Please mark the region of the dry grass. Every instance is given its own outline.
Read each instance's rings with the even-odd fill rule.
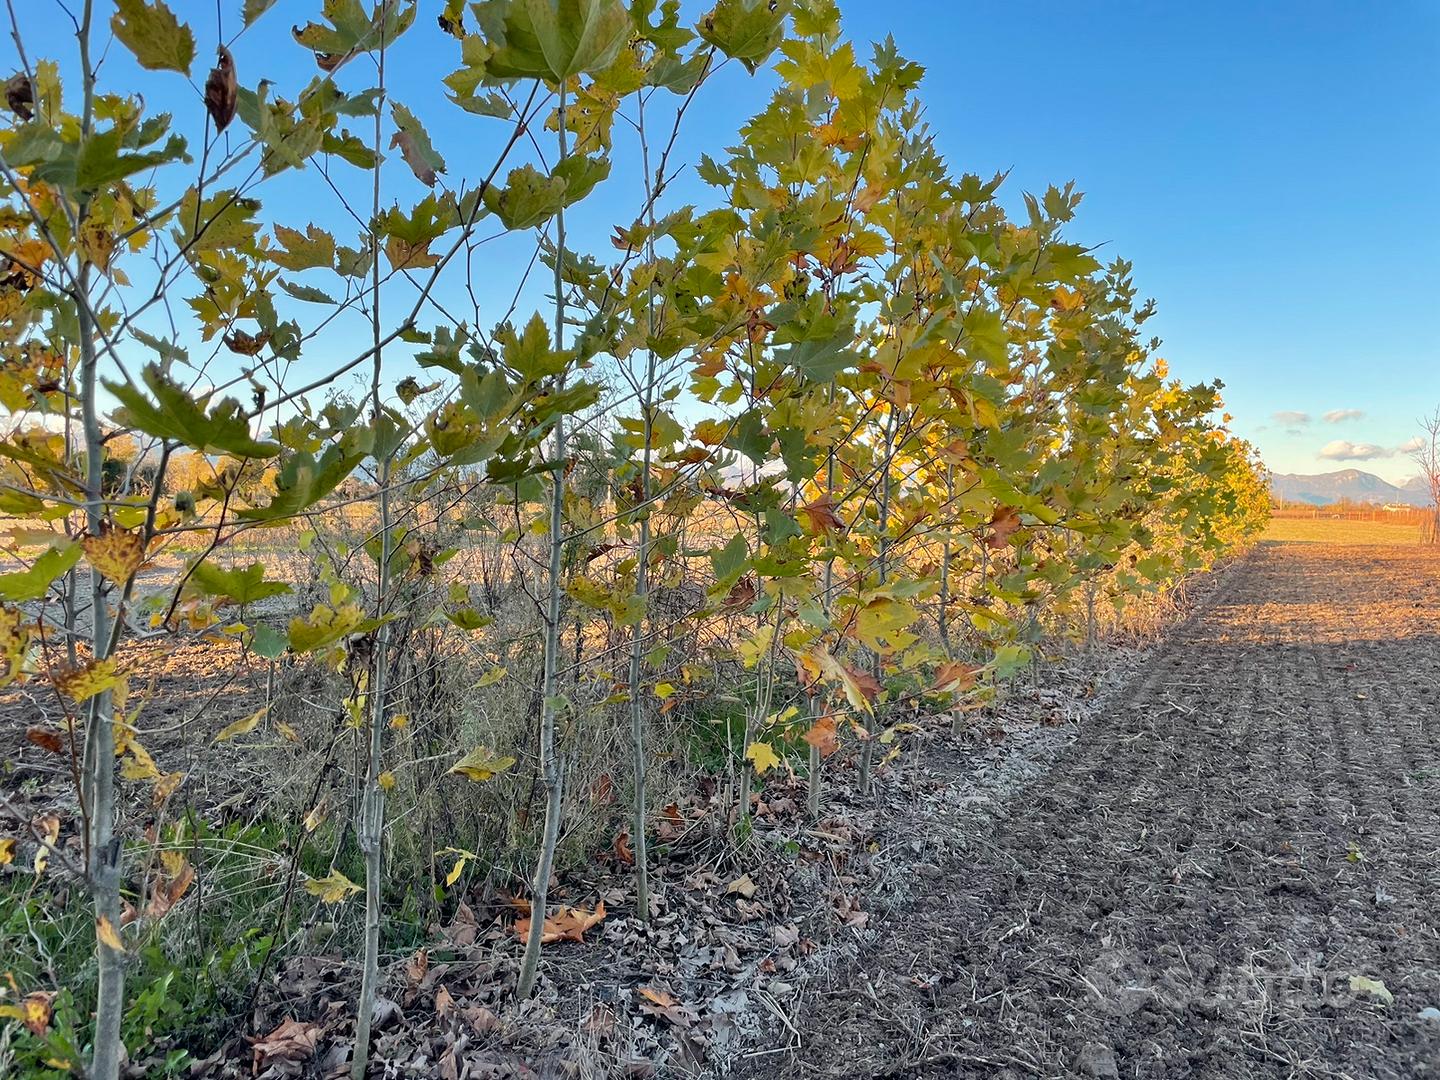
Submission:
[[[1339,519],[1301,519],[1277,518],[1271,520],[1262,539],[1268,541],[1349,545],[1418,545],[1421,537],[1420,527],[1413,523],[1378,521],[1355,521]]]

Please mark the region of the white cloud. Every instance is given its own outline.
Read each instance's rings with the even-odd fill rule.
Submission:
[[[1356,443],[1346,440],[1336,440],[1326,444],[1319,452],[1319,457],[1330,460],[1371,460],[1392,457],[1397,451],[1392,448],[1383,447],[1369,443]]]
[[[1324,414],[1323,419],[1328,423],[1339,423],[1351,420],[1357,420],[1363,417],[1364,413],[1362,410],[1351,408],[1339,409],[1330,411]]]
[[[1420,449],[1425,446],[1426,440],[1420,436],[1414,436],[1396,448],[1398,453],[1412,453]]]
[[[1283,427],[1293,427],[1310,423],[1312,418],[1308,413],[1297,411],[1278,411],[1273,414],[1274,420]]]

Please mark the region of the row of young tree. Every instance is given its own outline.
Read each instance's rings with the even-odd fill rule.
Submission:
[[[277,667],[322,666],[346,720],[329,738],[355,766],[350,827],[365,861],[363,884],[337,873],[311,882],[322,901],[363,894],[365,912],[353,1076],[365,1075],[397,797],[396,741],[423,738],[463,776],[484,781],[529,758],[545,795],[529,890],[532,917],[516,991],[529,995],[539,974],[546,899],[566,804],[566,733],[621,713],[629,724],[628,819],[639,918],[650,914],[647,775],[669,732],[662,718],[739,674],[747,688],[729,765],[735,835],[745,837],[756,775],[790,768],[807,778],[811,814],[842,767],[867,792],[904,716],[990,698],[1059,633],[1173,584],[1253,537],[1269,504],[1252,451],[1216,422],[1217,385],[1180,386],[1155,356],[1127,262],[1102,262],[1063,234],[1081,198],[1070,186],[1027,197],[1016,219],[1000,206],[1001,181],[950,172],[915,96],[923,73],[888,41],[858,56],[831,0],[724,0],[688,26],[675,0],[449,0],[429,23],[409,0],[330,0],[292,35],[319,69],[303,87],[245,79],[246,36],[274,1],[247,0],[213,28],[187,24],[161,0],[82,1],[74,14],[74,59],[31,54],[17,24],[18,72],[5,88],[11,123],[0,134],[3,400],[13,419],[0,446],[0,510],[16,519],[11,571],[0,575],[2,678],[51,689],[60,717],[43,735],[74,772],[78,844],[66,845],[48,822],[12,820],[4,857],[33,846],[38,869],[83,884],[93,898],[97,973],[88,1072],[118,1076],[129,958],[173,903],[143,909],[161,840],[140,821],[185,796],[186,772],[147,749],[148,670],[157,649],[220,634]],[[534,641],[533,747],[448,745],[402,708],[416,629],[456,642]],[[672,206],[681,128],[721,71],[771,65],[780,85],[731,148],[695,163],[710,205]],[[444,88],[495,157],[456,168],[390,86],[386,61],[414,34],[454,57]],[[364,532],[351,557],[319,560],[319,592],[233,558],[296,525],[322,537],[340,515]],[[532,238],[512,271],[522,297],[533,267],[545,268],[547,311],[495,321],[474,295],[486,253],[507,236]],[[358,235],[351,245],[320,223],[265,214],[259,197],[302,170],[321,175]],[[534,619],[520,631],[494,622],[497,597],[460,569],[466,549],[486,542],[509,553],[503,585],[534,597]],[[111,37],[145,69],[176,73],[172,110],[204,123],[199,139],[108,75],[101,62]],[[587,197],[617,208],[611,253],[567,247],[567,218]],[[363,325],[366,340],[337,360],[334,327]],[[308,602],[278,619],[263,607],[299,590]],[[170,891],[194,870],[170,859],[162,873]],[[217,58],[201,90],[197,54],[214,44]],[[175,481],[182,456],[210,473]]]

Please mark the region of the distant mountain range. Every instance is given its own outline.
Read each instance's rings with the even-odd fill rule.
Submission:
[[[1394,485],[1373,474],[1355,469],[1347,469],[1334,472],[1311,475],[1274,473],[1271,477],[1272,494],[1284,501],[1326,505],[1344,500],[1378,504],[1404,504],[1424,507],[1430,503],[1428,486],[1421,476],[1413,477],[1401,486]]]

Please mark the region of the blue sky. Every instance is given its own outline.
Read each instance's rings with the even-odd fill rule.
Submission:
[[[848,4],[848,26],[860,38],[893,32],[900,47],[929,69],[923,93],[941,145],[955,166],[982,173],[1010,167],[1015,189],[1073,178],[1087,195],[1071,235],[1135,261],[1137,284],[1160,305],[1152,326],[1175,373],[1187,379],[1221,377],[1236,431],[1256,442],[1275,471],[1314,472],[1355,466],[1398,480],[1415,472],[1397,447],[1416,434],[1416,417],[1440,401],[1440,21],[1440,5],[1431,0],[1161,3],[912,2]]]
[[[1002,197],[1014,206],[1023,192],[1074,179],[1087,196],[1070,236],[1132,260],[1141,294],[1156,297],[1160,313],[1146,328],[1161,337],[1173,372],[1187,380],[1222,378],[1235,430],[1256,442],[1276,471],[1312,472],[1356,466],[1399,481],[1414,471],[1398,448],[1416,432],[1416,417],[1440,403],[1440,149],[1440,4],[1431,0],[1162,3],[1046,3],[842,0],[848,33],[860,43],[893,34],[901,50],[928,68],[921,94],[938,141],[956,172],[1012,171]],[[458,46],[434,26],[438,0],[421,0],[421,17],[392,55],[390,89],[425,120],[454,182],[484,174],[504,125],[464,114],[445,102],[437,78],[457,66]],[[290,39],[289,26],[312,18],[320,0],[280,0],[234,49],[242,85],[265,76],[291,97],[315,72],[310,56]],[[118,44],[107,51],[105,75],[176,114],[178,127],[199,136],[198,91],[218,37],[213,5],[172,0],[172,8],[195,24],[199,47],[193,90],[173,74],[140,72]],[[699,98],[675,153],[680,161],[727,144],[768,93],[770,77],[748,78],[732,64]],[[633,146],[617,135],[620,159],[613,176],[572,218],[572,245],[606,255],[609,227],[632,218],[639,201]],[[313,219],[353,244],[355,227],[313,167],[260,189],[269,215],[291,223]],[[481,249],[474,269],[482,324],[492,325],[517,287],[532,246],[523,239]],[[29,51],[73,62],[73,42],[59,32],[50,0],[20,8]],[[424,192],[392,154],[385,186],[407,205]],[[357,346],[369,332],[355,318],[328,331],[326,352]],[[342,164],[332,174],[360,208],[366,205],[367,176]],[[374,83],[359,61],[342,70],[342,84],[353,91]],[[699,184],[683,176],[671,192],[676,199],[709,199]],[[240,0],[222,0],[223,35],[238,29]],[[457,288],[442,297],[468,317],[469,295]],[[534,283],[522,292],[529,304],[539,299]],[[686,2],[692,20],[706,6]]]

